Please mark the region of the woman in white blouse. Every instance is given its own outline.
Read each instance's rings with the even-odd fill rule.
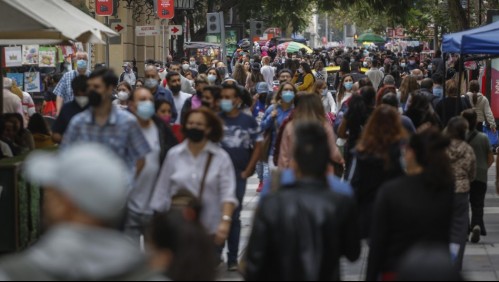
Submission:
[[[202,223],[208,232],[215,237],[216,245],[222,245],[227,238],[230,230],[232,215],[235,207],[239,204],[235,196],[236,179],[233,165],[228,153],[216,144],[222,139],[223,129],[221,120],[209,110],[203,108],[189,112],[184,119],[183,133],[187,140],[170,150],[160,173],[151,202],[152,209],[159,212],[170,210],[172,199],[181,189],[186,189],[198,198],[200,195],[202,179],[207,166],[208,167],[204,184],[204,191],[201,196],[202,210],[200,217]],[[211,154],[211,161],[208,160]]]

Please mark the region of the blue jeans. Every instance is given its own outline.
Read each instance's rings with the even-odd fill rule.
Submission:
[[[239,206],[235,210],[233,214],[232,219],[231,227],[228,239],[228,263],[230,264],[237,263],[238,261],[239,248],[241,228],[241,222],[240,217],[243,206],[243,202],[246,189],[247,181],[240,177],[241,172],[238,172],[236,178],[236,196],[239,202]]]
[[[260,161],[257,163],[256,170],[257,174],[260,181],[261,182],[268,179],[269,177],[269,168],[268,163]]]

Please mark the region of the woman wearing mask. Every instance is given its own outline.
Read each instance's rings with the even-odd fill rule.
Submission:
[[[454,208],[454,212],[451,230],[451,255],[455,263],[458,270],[461,271],[462,267],[466,244],[469,232],[469,195],[471,184],[476,179],[476,157],[473,149],[466,141],[466,135],[469,128],[468,123],[463,117],[454,117],[449,122],[447,128],[447,135],[451,140],[451,145],[448,147],[447,152],[451,165],[455,183]]]
[[[314,84],[313,88],[312,93],[322,98],[321,99],[326,113],[328,115],[330,119],[333,117],[336,112],[336,103],[332,95],[328,90],[328,88],[327,83],[323,80],[317,80]]]
[[[353,94],[352,89],[353,89],[354,81],[353,77],[349,75],[345,75],[342,79],[340,83],[340,88],[337,95],[336,99],[337,103],[337,117],[340,113],[344,113],[347,111],[348,107],[348,103],[351,98]]]
[[[221,141],[223,134],[223,128],[222,121],[211,111],[201,108],[188,113],[182,126],[182,130],[187,140],[173,148],[169,151],[159,176],[151,204],[153,210],[161,212],[170,210],[172,206],[172,200],[180,195],[190,194],[201,202],[203,209],[199,217],[202,224],[214,240],[215,245],[221,246],[227,239],[230,229],[233,211],[239,203],[235,197],[235,189],[236,185],[235,172],[230,156],[217,144]]]
[[[405,76],[409,74],[410,72],[408,68],[407,60],[404,58],[403,57],[400,61],[400,71],[403,77],[404,76]]]
[[[297,85],[297,88],[299,92],[304,92],[311,93],[315,82],[315,77],[309,64],[305,63],[300,63],[300,67],[292,80],[293,85],[294,84],[298,84],[297,83],[300,77],[300,74],[303,78],[303,82],[299,85]]]
[[[135,88],[139,88],[144,87],[144,81],[141,79],[137,79],[135,86]]]
[[[330,124],[327,120],[320,98],[315,95],[308,95],[305,93],[300,93],[296,99],[296,103],[297,105],[292,116],[292,120],[288,123],[283,125],[283,132],[278,159],[278,167],[284,169],[290,168],[293,161],[292,154],[292,150],[294,143],[294,133],[295,125],[303,121],[308,122],[318,122],[324,125],[328,138],[328,142],[331,154],[330,159],[332,161],[339,164],[345,164],[342,156],[336,145],[336,137]],[[329,172],[333,171],[332,166]]]
[[[251,93],[255,93],[257,83],[261,82],[265,82],[265,80],[261,72],[261,65],[258,63],[253,63],[250,76],[249,74],[248,76],[245,84],[245,88]]]
[[[219,72],[216,68],[209,68],[206,74],[207,74],[207,78],[210,86],[217,85],[221,85],[223,80]]]
[[[451,227],[453,204],[453,191],[454,187],[452,171],[446,149],[450,145],[450,140],[446,138],[436,129],[432,128],[412,136],[405,153],[405,162],[407,166],[407,176],[401,177],[382,186],[376,201],[373,218],[373,225],[367,271],[367,281],[395,281],[399,263],[418,243],[426,243],[435,244],[447,250],[449,245],[449,231]]]
[[[295,98],[297,91],[295,86],[290,83],[283,83],[280,87],[272,103],[266,111],[260,126],[263,132],[265,132],[265,138],[270,138],[269,146],[267,152],[263,152],[268,158],[269,170],[275,169],[274,156],[277,137],[279,130],[285,121],[289,116],[293,110]],[[260,183],[258,190],[258,192],[261,192],[264,183]]]
[[[314,68],[316,72],[315,78],[317,79],[315,80],[320,80],[327,81],[328,74],[327,73],[324,68],[324,63],[320,60],[319,60],[314,64]]]
[[[175,137],[178,142],[182,142],[184,140],[184,136],[182,134],[181,130],[181,126],[177,124],[172,124],[171,120],[172,118],[172,106],[170,102],[166,100],[162,99],[159,99],[155,101],[155,112],[157,117],[164,121],[165,124],[169,127],[170,127]]]
[[[352,166],[349,170],[349,181],[354,189],[355,195],[359,208],[359,221],[362,238],[369,238],[371,228],[372,216],[375,201],[380,187],[385,183],[400,176],[404,175],[404,168],[401,162],[402,151],[407,135],[406,131],[402,125],[400,114],[392,107],[386,105],[382,105],[375,110],[365,127],[353,154]]]
[[[204,89],[202,97],[202,105],[216,113],[220,112],[221,86],[208,86],[204,88]]]
[[[410,94],[418,90],[419,90],[420,87],[416,78],[412,76],[406,76],[402,81],[402,83],[400,89],[400,104],[402,108],[403,111],[405,111],[410,97]]]
[[[132,88],[129,83],[124,81],[119,84],[117,88],[117,99],[113,101],[113,104],[118,106],[119,108],[124,110],[128,109],[128,102]]]
[[[489,100],[484,95],[480,93],[480,86],[478,80],[474,80],[470,82],[469,92],[467,94],[473,108],[476,112],[478,117],[476,129],[483,132],[483,123],[485,122],[487,127],[494,132],[496,131],[496,124],[495,119],[490,107]]]

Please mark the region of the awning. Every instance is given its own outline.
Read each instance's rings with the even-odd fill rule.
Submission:
[[[494,23],[477,28],[461,32],[444,35],[442,47],[443,52],[448,53],[478,54],[489,54],[489,52],[480,52],[476,53],[474,52],[479,51],[482,47],[486,47],[489,51],[488,45],[492,42],[499,42],[493,38],[489,38],[493,41],[487,40],[486,36],[492,36],[497,39],[499,32],[499,21]],[[483,39],[486,39],[482,43],[478,42]],[[477,42],[474,42],[474,38],[476,38]],[[468,46],[464,46],[465,43]]]

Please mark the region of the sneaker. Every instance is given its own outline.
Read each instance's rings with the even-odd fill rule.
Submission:
[[[238,263],[228,263],[228,271],[231,272],[235,272],[239,271],[239,267]]]
[[[472,243],[476,243],[475,244],[480,242],[481,230],[482,229],[478,226],[475,226],[472,231],[471,240]]]
[[[257,189],[257,193],[261,193],[263,189],[263,182],[260,182],[258,188]]]

